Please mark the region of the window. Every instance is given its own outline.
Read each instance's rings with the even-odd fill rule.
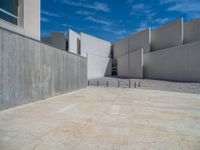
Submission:
[[[81,43],[80,39],[77,39],[77,54],[81,54]]]
[[[18,25],[18,12],[19,0],[0,0],[0,19],[2,19],[16,25]]]

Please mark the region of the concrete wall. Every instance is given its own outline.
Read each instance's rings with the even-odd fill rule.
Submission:
[[[195,42],[183,45],[162,50],[144,54],[144,70],[145,78],[160,79],[165,80],[184,81],[184,82],[188,81],[195,82],[200,82],[200,68],[199,70],[200,64],[200,41],[196,42]]]
[[[1,110],[16,106],[57,95],[73,91],[79,89],[87,87],[87,61],[85,58],[42,44],[39,42],[25,38],[25,37],[0,29],[0,110]]]
[[[143,54],[144,52],[143,51],[145,50],[141,49],[139,50],[137,50],[131,53],[130,54],[130,74],[132,78],[142,79],[143,77]]]
[[[111,75],[111,60],[109,57],[111,50],[111,43],[95,37],[84,33],[81,33],[81,55],[85,57],[88,56],[88,77],[89,79],[102,77]]]
[[[188,23],[185,23],[184,25],[184,43],[188,43],[198,41],[200,41],[200,19],[196,19]]]
[[[111,50],[111,43],[101,39],[95,37],[84,33],[81,33],[81,55],[85,57],[86,57],[87,52],[88,53],[93,54],[105,57],[109,57]]]
[[[123,39],[114,43],[113,48],[114,58],[118,58],[122,56],[127,54],[128,52],[128,38],[124,38],[126,39]]]
[[[128,61],[128,55],[123,55],[125,56],[118,57],[117,60],[117,69],[118,77],[128,78],[129,76]]]
[[[150,27],[149,29],[144,30],[133,35],[127,38],[121,40],[114,43],[113,49],[114,53],[114,57],[117,58],[122,56],[128,54],[128,47],[129,47],[129,52],[131,52],[135,51],[139,49],[144,49],[144,53],[146,53],[150,52],[151,33]],[[129,42],[129,46],[128,46],[128,42]]]
[[[66,45],[67,43],[66,38],[64,33],[57,32],[53,32],[55,33],[52,33],[51,40],[51,45],[56,48],[63,50],[66,50]]]
[[[77,54],[78,52],[78,38],[80,41],[80,35],[72,30],[70,29],[69,28],[68,34],[69,48],[68,50],[73,53]]]
[[[167,25],[156,30],[152,31],[151,36],[151,51],[154,51],[171,47],[177,46],[182,44],[183,42],[183,19],[180,19]]]
[[[133,78],[143,78],[143,49],[139,49],[141,50],[137,50],[131,53],[130,54],[130,77]],[[118,76],[124,78],[128,78],[129,76],[129,70],[128,66],[129,68],[128,59],[129,61],[128,55],[126,55],[119,57],[117,60],[118,72]]]
[[[143,31],[137,33],[129,37],[129,51],[131,52],[135,51],[139,49],[143,49],[144,51],[144,53],[146,53],[150,52],[150,48],[151,36],[151,29],[149,29],[151,28],[147,29]]]
[[[20,16],[20,21],[19,25],[15,25],[0,19],[0,26],[9,30],[22,34],[35,39],[40,40],[40,0],[20,0],[20,4],[19,2],[20,7],[19,18]]]
[[[111,61],[108,57],[104,57],[88,53],[88,79],[97,78],[111,75],[110,65],[111,65],[110,61]]]

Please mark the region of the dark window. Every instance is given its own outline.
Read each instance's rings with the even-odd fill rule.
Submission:
[[[81,43],[80,39],[77,39],[77,54],[81,54]]]
[[[0,0],[0,18],[4,20],[17,25],[18,23],[18,0]]]

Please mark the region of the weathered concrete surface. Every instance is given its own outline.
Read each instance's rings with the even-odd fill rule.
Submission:
[[[187,82],[200,82],[200,70],[198,69],[200,65],[200,60],[199,62],[200,54],[200,41],[196,42],[186,44],[179,46],[166,49],[149,53],[144,54],[144,74],[145,78],[156,79],[179,81]]]
[[[183,43],[183,19],[179,19],[165,26],[151,32],[151,51],[154,51],[163,49],[180,45]]]
[[[189,94],[172,92],[149,90],[139,90],[115,88],[89,88],[69,95],[63,95],[46,100],[14,108],[0,113],[0,147],[4,150],[17,150],[21,149],[32,150],[32,149],[39,150],[44,149],[53,150],[57,149],[62,150],[81,150],[116,149],[125,150],[141,149],[156,150],[154,149],[166,150],[170,149],[177,150],[200,149],[200,96],[197,94]]]
[[[6,109],[12,107],[23,104],[28,103],[41,99],[69,92],[79,89],[87,87],[87,62],[86,58],[81,57],[40,43],[36,41],[26,38],[10,32],[6,31],[0,29],[0,110]]]

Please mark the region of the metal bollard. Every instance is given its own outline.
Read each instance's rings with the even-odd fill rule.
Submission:
[[[136,82],[134,82],[134,88],[136,88]]]
[[[109,81],[107,81],[107,88],[109,85]]]
[[[120,82],[118,80],[118,87],[120,87]]]
[[[140,87],[140,82],[138,82],[138,87]]]
[[[90,81],[88,79],[88,86],[90,86]]]
[[[99,81],[97,81],[97,86],[99,86]]]

